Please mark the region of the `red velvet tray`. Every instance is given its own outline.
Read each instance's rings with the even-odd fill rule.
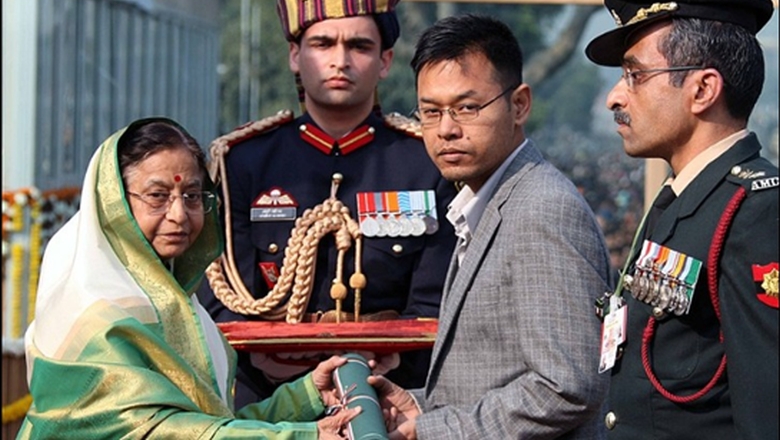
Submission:
[[[333,350],[364,350],[379,353],[389,353],[428,348],[433,346],[438,324],[437,319],[399,319],[393,320],[357,323],[353,322],[333,323],[307,323],[289,324],[285,322],[258,321],[244,322],[226,322],[217,324],[235,350],[255,352],[282,352]]]

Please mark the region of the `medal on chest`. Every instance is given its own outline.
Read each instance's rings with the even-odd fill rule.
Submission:
[[[654,307],[654,314],[673,313],[679,316],[689,312],[702,265],[701,261],[683,253],[645,239],[640,254],[636,262],[634,274],[624,276],[624,282],[626,287],[636,299]]]
[[[438,229],[438,225],[435,196],[435,192],[431,190],[409,191],[361,192],[357,195],[358,216],[361,231],[365,237],[397,237],[420,236],[424,234],[434,234]]]

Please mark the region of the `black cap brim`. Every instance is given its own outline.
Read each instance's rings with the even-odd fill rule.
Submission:
[[[628,47],[629,40],[630,36],[642,28],[652,24],[672,17],[673,13],[671,12],[657,15],[649,19],[611,30],[595,38],[586,46],[585,51],[586,56],[593,62],[599,65],[614,67],[621,67],[623,60],[623,56]]]
[[[633,34],[646,26],[674,17],[702,19],[734,24],[742,27],[754,35],[768,22],[775,10],[770,0],[680,0],[662,4],[658,3],[649,4],[647,0],[605,0],[605,5],[611,12],[618,23],[629,23],[596,37],[586,47],[585,52],[587,57],[596,64],[607,66],[620,66]]]

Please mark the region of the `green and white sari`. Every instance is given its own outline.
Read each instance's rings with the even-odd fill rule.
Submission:
[[[41,269],[35,318],[25,336],[28,377],[33,403],[17,438],[99,439],[138,438],[191,439],[222,438],[317,439],[316,417],[322,414],[324,406],[310,376],[281,388],[273,397],[233,413],[232,406],[236,355],[194,294],[207,265],[219,255],[223,245],[216,210],[208,213],[202,232],[191,248],[167,265],[161,261],[136,224],[126,200],[117,158],[117,142],[125,128],[109,137],[92,156],[84,181],[79,212],[55,234],[46,248]]]

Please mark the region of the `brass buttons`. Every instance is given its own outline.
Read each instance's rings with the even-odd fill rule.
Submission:
[[[615,413],[611,411],[606,414],[605,419],[605,425],[608,430],[613,430],[615,427],[617,423],[617,417]]]

